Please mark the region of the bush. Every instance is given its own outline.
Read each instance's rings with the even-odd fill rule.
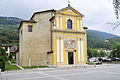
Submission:
[[[1,71],[5,71],[5,62],[0,61],[0,67]]]
[[[6,57],[6,53],[4,49],[0,46],[0,65],[1,71],[5,71],[5,65]]]

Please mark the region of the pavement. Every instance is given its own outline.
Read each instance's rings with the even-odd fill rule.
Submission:
[[[66,69],[58,68],[46,68],[42,69],[30,70],[22,70],[16,71],[6,72],[2,72],[0,75],[0,80],[120,80],[120,64],[104,64],[101,66],[94,67],[84,68],[64,68]]]

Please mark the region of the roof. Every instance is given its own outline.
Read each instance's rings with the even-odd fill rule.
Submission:
[[[16,46],[12,46],[10,49],[11,52],[16,52],[18,47]]]
[[[53,17],[49,19],[49,21],[53,20],[55,17],[54,15]]]
[[[23,22],[35,23],[37,22],[33,20],[24,20],[22,21],[21,22],[19,28],[19,30]]]
[[[32,20],[24,20],[20,22],[27,22],[36,23],[36,21]]]
[[[49,10],[42,11],[38,12],[35,12],[30,19],[31,20],[25,20],[21,21],[19,28],[19,30],[23,22],[26,22],[35,23],[37,22],[31,19],[33,18],[35,14],[43,13],[46,12],[55,11],[57,10],[51,9]]]
[[[47,12],[52,12],[50,11],[54,12],[58,12],[68,9],[70,9],[74,11],[80,15],[82,17],[84,17],[84,15],[79,12],[69,5],[69,6],[57,11],[53,9],[43,11],[37,12],[35,12],[30,19],[31,20],[25,20],[21,21],[21,23],[19,27],[19,30],[23,22],[35,23],[37,22],[32,19],[36,13],[37,14]],[[54,20],[54,15],[50,20],[50,22],[53,18]]]
[[[2,44],[2,47],[11,47],[11,45],[7,44]]]
[[[35,14],[37,14],[47,12],[51,12],[51,11],[55,12],[57,10],[51,9],[50,10],[46,10],[38,12],[35,12],[30,19],[31,21]]]
[[[78,14],[82,17],[83,17],[85,16],[78,11],[69,5],[69,6],[55,12],[65,11],[64,10],[70,9],[77,13]]]
[[[83,27],[84,29],[88,29],[88,27]]]

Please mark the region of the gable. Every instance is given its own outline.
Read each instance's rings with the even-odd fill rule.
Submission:
[[[70,6],[65,8],[64,8],[60,10],[56,11],[56,13],[59,13],[72,15],[83,17],[85,16]]]

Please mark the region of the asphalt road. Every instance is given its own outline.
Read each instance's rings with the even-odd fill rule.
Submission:
[[[20,72],[22,71],[15,72],[1,73],[0,76],[0,80],[120,80],[120,65],[118,64],[117,64],[113,66],[99,67],[95,68],[79,69],[70,69],[56,70],[40,71],[28,71],[26,72],[27,71]]]

